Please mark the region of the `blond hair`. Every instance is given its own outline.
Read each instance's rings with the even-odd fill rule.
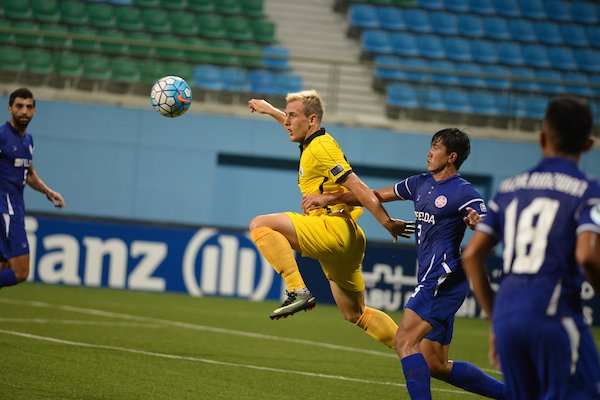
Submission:
[[[324,113],[324,109],[323,102],[320,96],[316,90],[305,90],[300,92],[290,93],[286,96],[286,102],[289,103],[293,101],[300,101],[304,106],[304,112],[307,117],[315,113],[319,122],[321,121]]]

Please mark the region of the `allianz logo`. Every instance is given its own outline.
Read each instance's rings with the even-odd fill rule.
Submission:
[[[37,238],[38,222],[36,218],[26,217],[25,225],[30,246],[30,281],[35,279],[46,283],[89,286],[94,287],[106,286],[111,288],[158,291],[165,291],[168,287],[185,287],[188,293],[195,296],[209,295],[236,296],[256,300],[265,299],[275,282],[275,272],[257,250],[249,238],[243,235],[226,234],[210,228],[204,228],[197,231],[186,244],[183,253],[169,254],[168,243],[157,241],[133,240],[129,244],[118,237],[104,238],[85,235],[80,238],[66,232],[47,235]],[[42,254],[36,255],[38,239],[41,241]],[[108,278],[103,284],[103,276]]]

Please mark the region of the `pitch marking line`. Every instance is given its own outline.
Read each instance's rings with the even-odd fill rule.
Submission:
[[[155,323],[156,324],[129,322],[109,321],[87,320],[50,319],[38,318],[0,318],[0,322],[32,324],[53,324],[76,325],[102,326],[121,327],[148,328],[164,328],[166,325]]]
[[[263,371],[286,374],[320,378],[324,379],[337,380],[366,384],[373,384],[406,388],[406,385],[394,382],[380,381],[349,377],[341,375],[334,375],[295,370],[282,369],[248,364],[226,362],[203,358],[186,356],[181,356],[172,354],[153,352],[117,346],[100,345],[96,344],[66,340],[45,336],[36,335],[22,332],[0,329],[0,333],[25,338],[70,346],[112,351],[129,353],[167,359],[195,362],[214,365]],[[432,388],[432,391],[448,393],[472,395],[471,393],[458,390]]]
[[[330,349],[355,353],[366,354],[374,356],[393,358],[397,357],[395,353],[364,349],[319,342],[301,339],[291,338],[237,330],[221,328],[197,324],[134,315],[122,313],[118,313],[94,309],[64,305],[57,305],[45,302],[37,301],[29,301],[0,298],[0,303],[4,303],[26,305],[34,307],[59,309],[60,310],[90,315],[144,322],[153,322],[185,329],[247,337],[258,339],[277,341]],[[481,370],[498,375],[502,375],[500,371],[482,368]]]

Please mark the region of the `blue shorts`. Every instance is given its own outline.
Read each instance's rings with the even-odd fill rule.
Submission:
[[[589,329],[585,324],[581,316],[569,317],[552,317],[517,314],[495,320],[493,324],[496,337],[496,349],[499,357],[509,399],[515,400],[548,399],[559,400],[600,399],[600,363],[593,339]]]
[[[426,339],[437,342],[443,345],[449,345],[452,339],[454,318],[456,313],[464,302],[469,290],[468,283],[465,278],[463,273],[454,273],[447,276],[443,282],[438,283],[438,279],[428,279],[419,283],[414,292],[407,302],[405,306],[413,311],[430,324],[433,328],[425,337]]]
[[[6,260],[29,253],[29,247],[25,227],[24,216],[20,215],[10,215],[4,212],[0,218],[0,258]]]

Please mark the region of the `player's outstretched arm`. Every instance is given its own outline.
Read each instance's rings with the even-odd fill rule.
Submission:
[[[324,207],[328,205],[341,203],[356,206],[362,205],[355,195],[350,191],[340,191],[336,192],[330,192],[321,194],[319,193],[310,194],[303,197],[302,202],[302,207],[305,213],[313,209]],[[397,200],[399,200],[394,191],[393,185],[392,186],[374,190],[372,191],[381,203]]]
[[[600,235],[592,231],[584,231],[577,235],[576,248],[576,259],[579,265],[581,265],[587,279],[597,293],[600,291]]]
[[[252,99],[248,101],[248,107],[251,112],[257,112],[263,114],[269,115],[279,122],[281,124],[283,124],[285,119],[285,112],[275,107],[266,101],[262,99]]]
[[[65,206],[65,201],[63,197],[60,193],[53,190],[48,186],[44,182],[35,170],[32,165],[29,169],[26,181],[29,186],[35,190],[42,193],[46,195],[47,198],[55,207],[62,208]]]
[[[485,261],[487,256],[493,247],[494,243],[491,236],[480,231],[476,231],[471,239],[462,255],[463,267],[469,281],[474,294],[480,306],[484,310],[488,317],[492,317],[493,307],[493,303],[494,293],[491,287],[487,274],[485,266]]]

